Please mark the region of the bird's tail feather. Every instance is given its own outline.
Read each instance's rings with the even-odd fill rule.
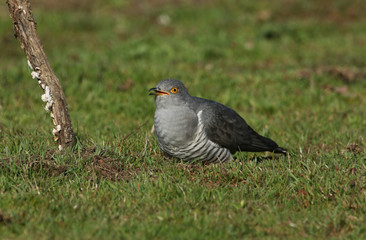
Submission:
[[[289,156],[289,153],[286,149],[279,147],[276,148],[272,151],[275,153],[279,153],[287,156],[288,154]]]
[[[279,147],[277,143],[270,139],[266,137],[256,134],[257,135],[252,136],[253,146],[256,150],[257,151],[266,151],[288,155],[288,151],[285,149],[281,147]]]

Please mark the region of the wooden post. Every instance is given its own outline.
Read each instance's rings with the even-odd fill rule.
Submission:
[[[10,14],[13,21],[15,35],[20,41],[21,47],[25,52],[29,66],[32,71],[31,75],[33,79],[37,79],[38,82],[43,91],[42,100],[46,103],[45,110],[49,112],[51,117],[53,120],[54,127],[52,131],[55,140],[58,144],[58,149],[61,150],[66,147],[73,146],[74,138],[71,121],[68,113],[67,106],[64,94],[58,78],[54,73],[49,63],[40,40],[37,33],[36,26],[31,10],[29,0],[7,0]]]

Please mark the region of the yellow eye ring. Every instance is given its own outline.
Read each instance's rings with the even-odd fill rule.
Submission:
[[[169,91],[174,94],[178,93],[178,88],[176,87],[174,87]]]

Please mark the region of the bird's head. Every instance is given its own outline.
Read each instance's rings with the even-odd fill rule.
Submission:
[[[149,91],[149,95],[154,95],[157,107],[161,104],[164,104],[164,106],[173,105],[180,105],[186,102],[187,98],[191,97],[190,96],[187,89],[186,88],[183,83],[178,80],[170,79],[165,79],[167,80],[160,81],[156,86],[156,87],[150,89]]]

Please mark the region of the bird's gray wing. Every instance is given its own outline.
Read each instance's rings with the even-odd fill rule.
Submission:
[[[228,149],[233,153],[237,151],[249,151],[253,152],[270,151],[276,152],[279,147],[275,142],[268,138],[262,136],[257,133],[247,124],[245,120],[232,109],[214,101],[206,100],[207,101],[202,101],[200,109],[202,111],[200,120],[202,121],[207,135],[210,140]]]

